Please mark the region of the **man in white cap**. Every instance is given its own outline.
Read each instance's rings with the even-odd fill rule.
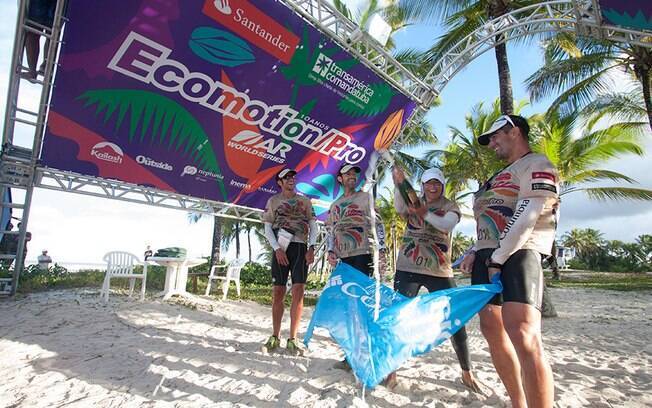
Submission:
[[[488,283],[499,272],[504,292],[496,297],[479,313],[481,330],[488,343],[495,368],[506,388],[514,407],[553,407],[554,388],[551,368],[544,355],[541,332],[541,313],[543,278],[541,255],[550,253],[556,227],[556,213],[558,206],[558,172],[544,155],[532,153],[529,144],[529,125],[522,116],[504,115],[496,120],[488,131],[479,136],[478,142],[494,150],[499,158],[507,162],[507,166],[488,180],[474,195],[474,214],[477,224],[477,239],[474,250],[466,256],[461,265],[462,269],[472,273],[472,284]]]
[[[405,173],[396,166],[392,173],[395,185],[395,209],[407,222],[396,264],[396,272],[394,280],[394,289],[403,295],[409,297],[416,297],[420,289],[424,287],[430,292],[456,287],[451,264],[452,231],[460,220],[461,212],[457,204],[444,196],[446,179],[440,169],[434,168],[426,170],[421,177],[423,195],[418,206],[406,203],[399,192],[399,186],[405,179]],[[463,327],[452,336],[451,341],[461,367],[463,384],[475,392],[483,392],[472,373],[466,331]],[[390,389],[396,385],[396,373],[391,373],[384,382]]]
[[[280,334],[282,318],[284,313],[284,301],[288,276],[292,278],[292,303],[290,311],[290,335],[286,344],[288,351],[295,354],[303,353],[296,338],[303,308],[304,293],[308,272],[308,265],[314,261],[314,248],[318,232],[313,207],[309,198],[296,193],[295,170],[286,168],[280,171],[276,177],[277,183],[281,189],[280,193],[273,196],[268,200],[263,217],[266,238],[274,251],[271,268],[273,287],[273,303],[272,307],[273,327],[273,333],[263,347],[263,351],[270,352],[280,346]]]

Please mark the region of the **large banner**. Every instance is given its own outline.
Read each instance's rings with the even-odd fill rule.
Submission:
[[[602,12],[602,16],[607,23],[626,28],[630,28],[642,30],[652,30],[652,2],[649,0],[599,0],[600,7]]]
[[[192,196],[263,209],[268,198],[279,190],[274,178],[277,172],[286,167],[297,169],[297,189],[313,199],[317,214],[323,216],[331,202],[342,194],[334,175],[344,162],[367,168],[371,157],[390,146],[414,110],[415,104],[280,2],[268,0],[69,0],[68,17],[42,154],[44,166],[128,182]]]

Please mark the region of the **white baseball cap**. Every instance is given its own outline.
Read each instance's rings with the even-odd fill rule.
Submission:
[[[444,186],[446,182],[445,178],[441,170],[437,168],[430,168],[423,173],[421,177],[421,183],[425,183],[433,179],[437,180]]]

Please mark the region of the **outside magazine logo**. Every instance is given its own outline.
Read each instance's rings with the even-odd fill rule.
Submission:
[[[164,162],[159,162],[152,159],[148,157],[142,155],[138,155],[136,158],[136,162],[139,164],[150,167],[156,168],[167,171],[171,171],[173,170],[173,166],[168,163]]]
[[[346,71],[339,67],[336,62],[324,54],[320,53],[312,69],[312,72],[318,74],[322,79],[327,81],[334,86],[336,91],[342,91],[352,96],[365,103],[368,103],[375,93],[366,83],[351,75]]]
[[[100,160],[116,164],[120,164],[123,162],[123,158],[124,154],[121,148],[115,144],[110,142],[101,142],[94,145],[91,150],[90,155]]]

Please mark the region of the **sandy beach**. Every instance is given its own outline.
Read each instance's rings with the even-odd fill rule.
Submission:
[[[318,331],[305,357],[296,357],[283,352],[267,355],[258,350],[271,331],[271,313],[268,307],[236,300],[221,301],[197,297],[175,304],[149,298],[143,303],[113,293],[108,304],[102,304],[96,290],[67,290],[31,294],[16,300],[0,300],[0,407],[166,407],[235,406],[269,407],[278,406],[338,407],[359,406],[397,407],[402,406],[454,407],[509,406],[505,391],[492,367],[485,343],[479,331],[477,317],[469,325],[470,345],[475,374],[486,385],[488,396],[471,393],[461,384],[459,368],[452,347],[447,343],[430,354],[412,360],[398,373],[402,383],[393,393],[382,386],[366,391],[364,397],[352,374],[332,367],[341,354],[325,332]],[[652,407],[652,293],[569,289],[551,289],[560,317],[544,320],[544,342],[552,363],[556,385],[556,399],[558,407]],[[312,308],[307,308],[302,331],[307,324]]]

